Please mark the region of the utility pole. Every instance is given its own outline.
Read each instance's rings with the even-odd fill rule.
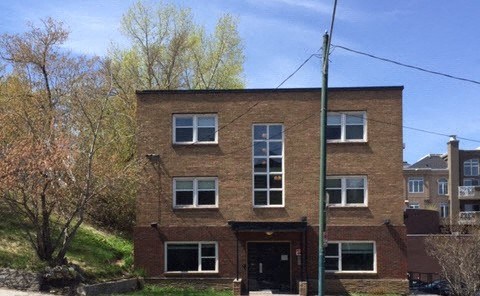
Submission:
[[[318,264],[318,295],[323,296],[325,291],[325,248],[326,210],[326,141],[327,108],[328,96],[328,64],[329,42],[329,37],[327,31],[323,37],[323,58],[322,77],[321,100],[320,127],[320,168],[319,213],[319,222],[318,245],[319,249]]]

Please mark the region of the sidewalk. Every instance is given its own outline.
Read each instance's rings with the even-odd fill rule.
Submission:
[[[0,296],[41,296],[52,295],[52,294],[36,292],[32,292],[24,291],[13,290],[2,288],[0,288]]]

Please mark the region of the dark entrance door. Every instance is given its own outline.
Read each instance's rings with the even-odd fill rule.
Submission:
[[[290,243],[250,242],[252,243],[248,243],[248,285],[250,291],[267,290],[286,292],[290,291]]]

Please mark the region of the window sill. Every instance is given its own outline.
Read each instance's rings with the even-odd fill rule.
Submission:
[[[330,208],[368,208],[368,205],[363,205],[365,204],[359,205],[335,205],[327,204],[327,207]]]
[[[357,275],[359,274],[372,275],[377,274],[377,271],[324,271],[329,274],[340,275],[346,275],[353,274]]]
[[[254,204],[253,208],[256,209],[267,209],[271,208],[269,209],[274,208],[285,208],[285,206],[283,205],[273,205],[257,206],[259,205],[255,206]]]
[[[217,146],[218,144],[218,142],[186,142],[182,143],[172,143],[172,146],[177,147],[195,146]]]
[[[175,206],[174,205],[173,210],[217,210],[220,208],[217,206],[213,206],[197,207],[189,206],[183,207]]]
[[[203,274],[208,275],[216,275],[220,273],[217,271],[168,271],[163,273],[165,276],[169,276],[188,275],[201,275]]]
[[[366,140],[358,140],[350,141],[332,140],[327,140],[326,143],[329,144],[366,144],[369,142]]]

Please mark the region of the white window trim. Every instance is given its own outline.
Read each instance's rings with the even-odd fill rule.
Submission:
[[[173,125],[172,134],[173,144],[185,145],[192,144],[199,145],[218,144],[218,115],[213,113],[211,114],[173,114]],[[215,141],[198,141],[198,118],[202,117],[215,117]],[[193,128],[192,141],[178,142],[176,140],[176,118],[192,118],[193,124]]]
[[[365,111],[349,111],[347,112],[329,112],[327,113],[327,117],[328,119],[328,115],[334,115],[336,114],[341,115],[341,121],[340,126],[341,128],[340,139],[331,139],[327,140],[327,143],[356,143],[354,142],[361,143],[366,142],[368,141],[367,134],[367,127],[368,129],[367,120],[367,112]],[[346,139],[346,115],[358,115],[356,114],[364,116],[363,117],[363,128],[364,126],[363,134],[363,138],[361,139]]]
[[[442,195],[443,196],[448,195],[448,180],[445,178],[441,178],[437,180],[438,186],[438,195]],[[445,179],[445,183],[444,181]]]
[[[218,178],[216,177],[174,177],[172,186],[173,196],[173,208],[178,209],[195,209],[214,208],[218,208],[219,201]],[[215,181],[215,205],[198,205],[198,181]],[[177,205],[176,198],[176,181],[193,181],[193,205]]]
[[[183,274],[187,273],[189,274],[208,273],[210,274],[219,273],[219,260],[218,242],[214,241],[169,241],[164,243],[164,269],[165,273],[170,274]],[[198,248],[198,271],[168,271],[168,244],[197,244]],[[201,264],[201,244],[215,244],[215,271],[204,271],[200,270]],[[212,257],[207,257],[210,258]]]
[[[480,172],[480,165],[479,160],[475,158],[472,158],[465,161],[464,160],[463,166],[464,172],[464,176],[472,177],[479,176]],[[476,166],[477,174],[466,174],[466,167],[469,166],[471,173]]]
[[[285,208],[285,146],[284,131],[284,127],[283,123],[257,123],[252,125],[252,187],[252,202],[253,208]],[[282,162],[282,170],[281,174],[282,178],[282,188],[279,190],[277,188],[273,190],[272,189],[258,190],[259,191],[267,191],[267,202],[270,203],[269,194],[270,191],[281,191],[282,193],[282,204],[278,205],[255,205],[255,174],[254,167],[256,158],[267,158],[268,163],[268,157],[262,156],[255,156],[254,143],[263,141],[265,140],[255,140],[254,135],[254,130],[255,126],[267,126],[267,130],[270,125],[282,125],[282,136],[281,140],[282,144],[282,156],[281,154]],[[268,168],[265,173],[257,173],[257,175],[267,175],[267,183],[269,180],[270,171]],[[273,173],[278,174],[278,171]],[[278,157],[272,157],[275,158],[280,158]]]
[[[409,177],[408,180],[408,193],[414,193],[412,194],[420,193],[424,193],[425,181],[423,177]],[[421,191],[414,191],[416,190],[410,191],[410,182],[419,182],[421,180],[422,182],[422,186]],[[412,186],[413,189],[415,189],[415,186]]]
[[[337,271],[329,270],[325,270],[326,273],[341,274],[373,274],[377,273],[377,253],[376,242],[374,241],[327,241],[328,244],[338,244],[338,249],[339,247],[338,254],[338,258],[339,258],[338,262],[338,266],[339,270]],[[373,245],[373,270],[371,271],[344,271],[340,270],[341,268],[342,256],[341,249],[341,245],[344,243],[372,243]],[[329,256],[325,255],[325,258],[337,258],[337,256]]]
[[[368,207],[368,180],[367,176],[357,175],[352,176],[348,175],[350,176],[327,176],[327,179],[341,179],[341,204],[332,204],[328,202],[328,207]],[[348,203],[346,202],[347,198],[346,191],[347,190],[346,185],[346,180],[352,178],[362,178],[364,181],[364,202],[362,203]]]

